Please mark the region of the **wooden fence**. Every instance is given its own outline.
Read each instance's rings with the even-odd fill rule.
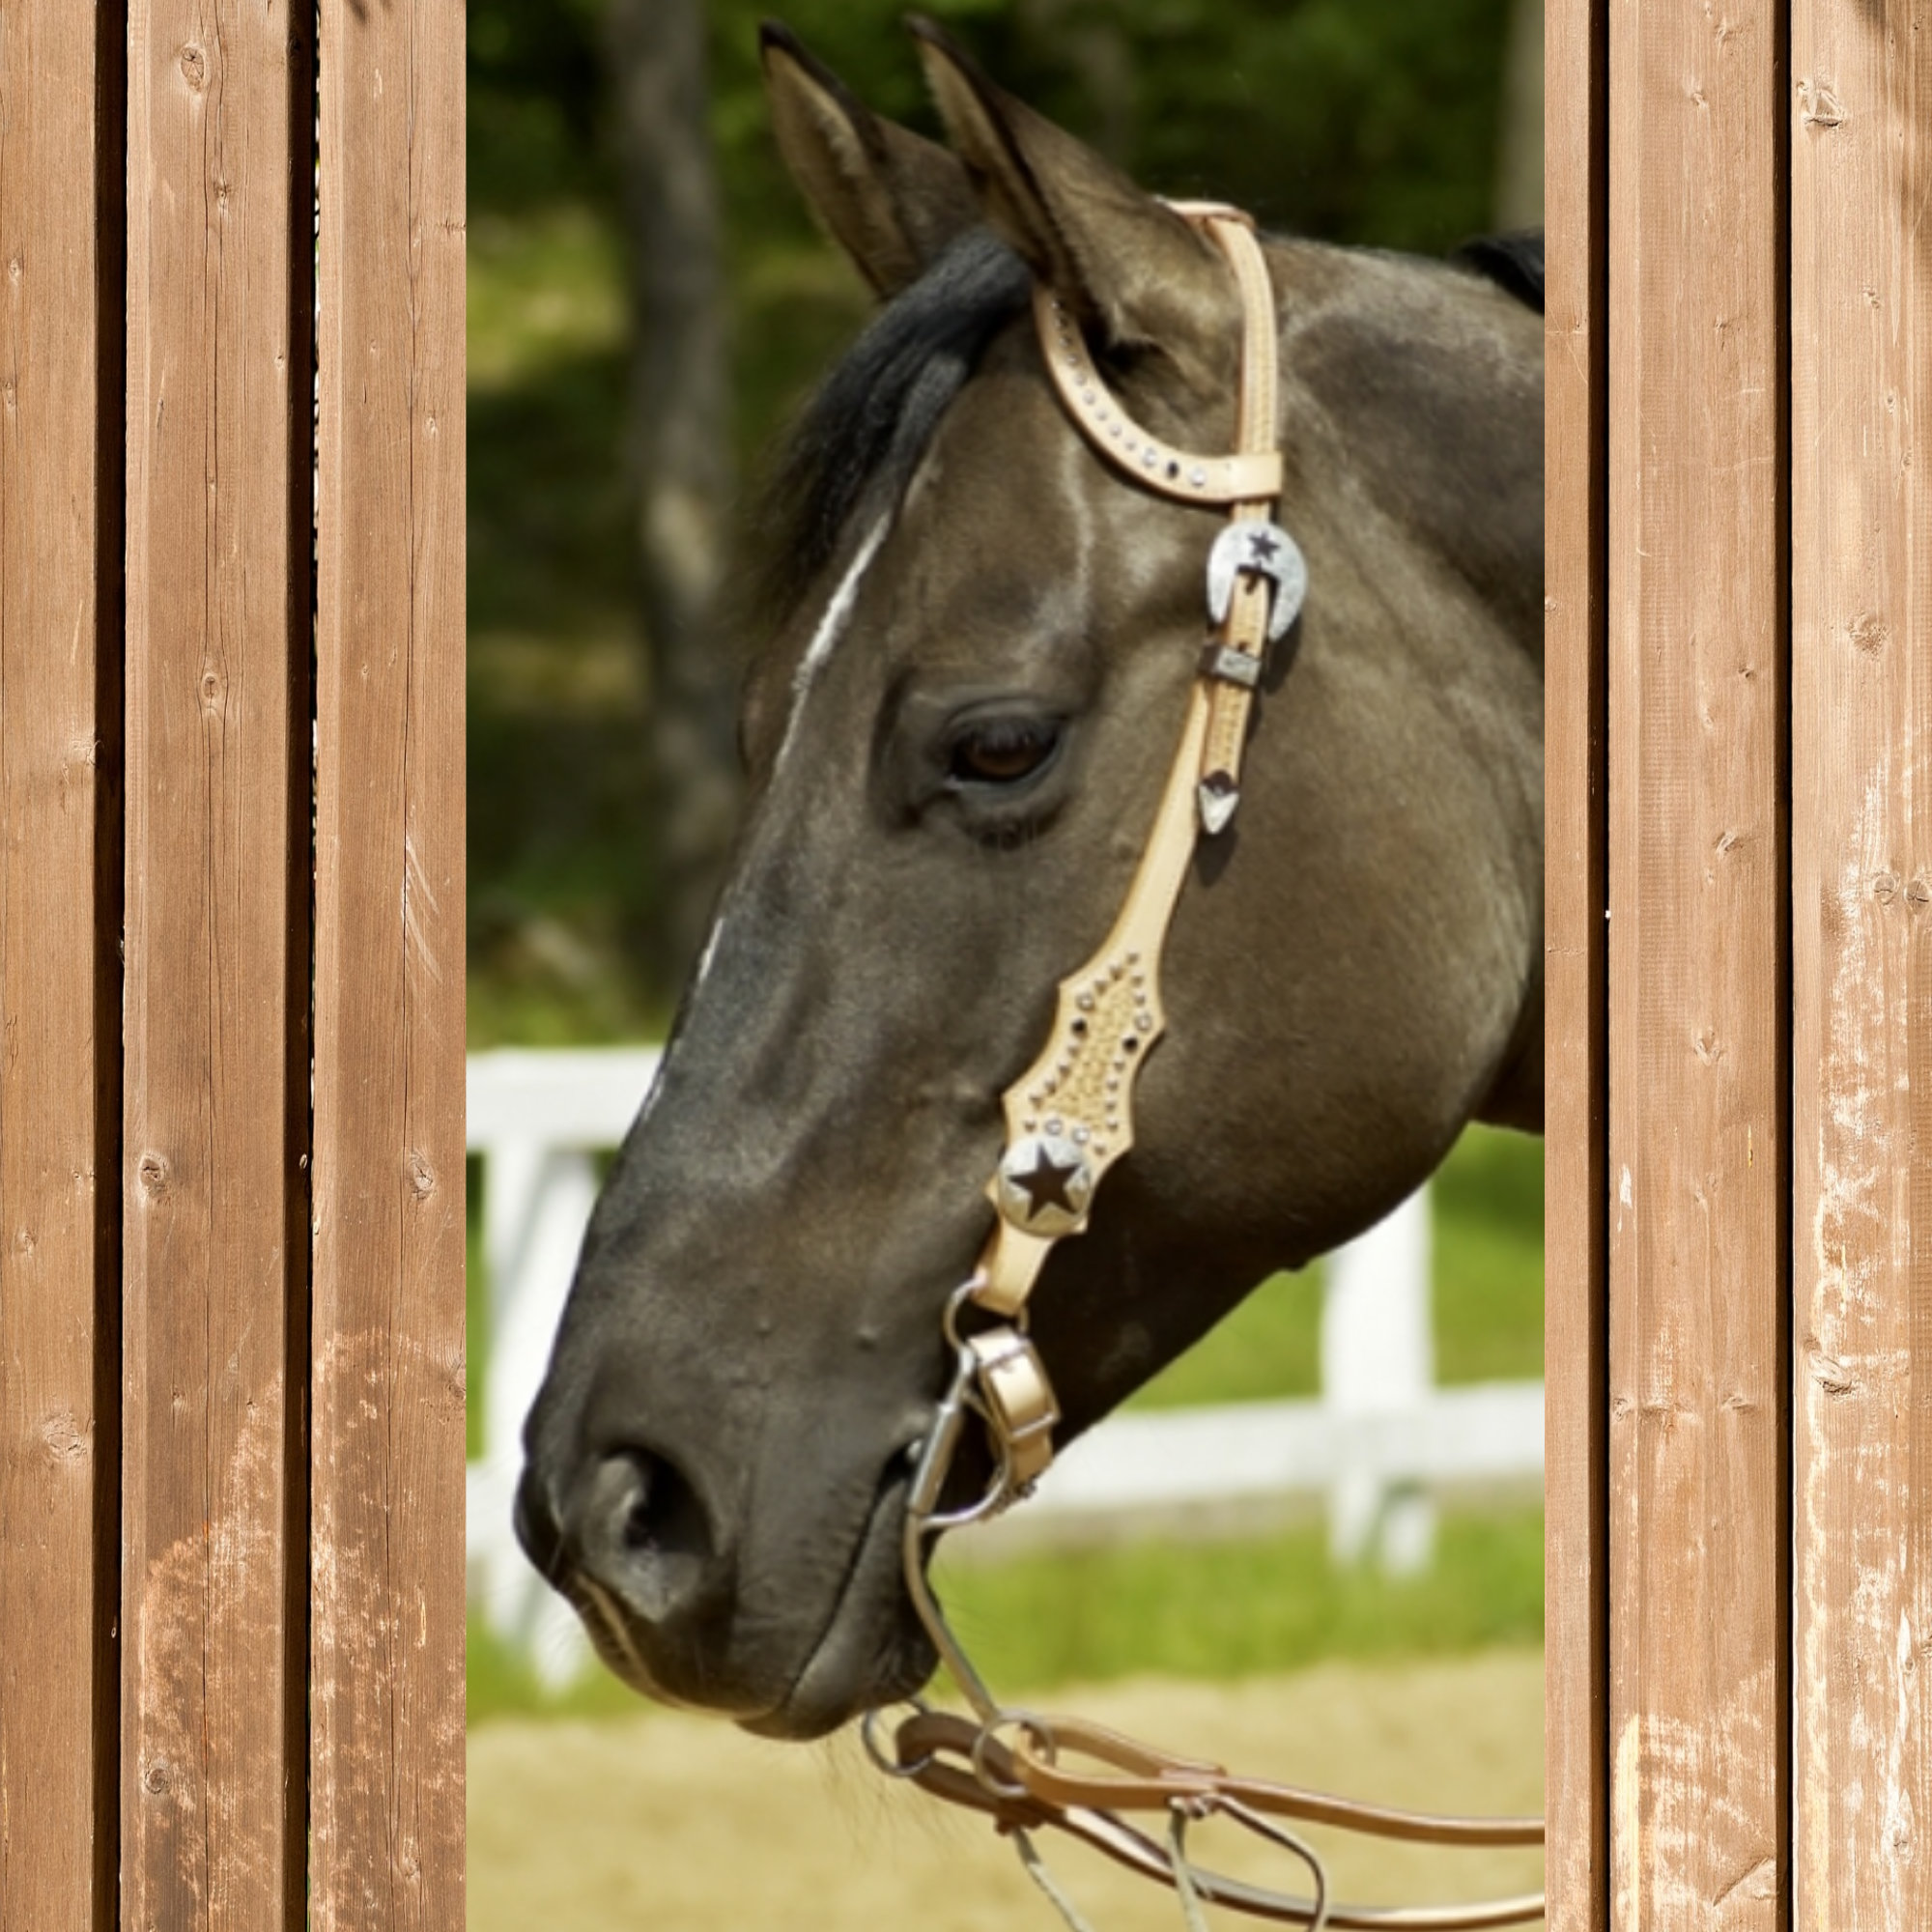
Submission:
[[[9,0],[0,14],[0,1932],[460,1926],[463,1920],[463,14],[454,1]]]
[[[1548,1610],[1550,1924],[1562,1931],[1717,1925],[1883,1932],[1932,1924],[1932,16],[1911,0],[1552,0],[1548,10]]]

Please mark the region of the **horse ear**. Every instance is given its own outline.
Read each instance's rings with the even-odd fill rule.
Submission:
[[[781,24],[768,20],[760,28],[761,59],[776,136],[786,166],[813,213],[880,297],[889,298],[916,279],[954,238],[981,218],[962,164],[944,148],[872,113]]]
[[[931,21],[915,15],[908,23],[947,130],[981,199],[984,218],[1074,310],[1115,346],[1175,345],[1237,301],[1234,284],[1210,244],[1167,205],[1138,187],[1087,146],[994,85],[956,43]]]

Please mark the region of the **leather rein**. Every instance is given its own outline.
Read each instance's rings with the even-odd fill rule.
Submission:
[[[1056,392],[1089,443],[1136,484],[1179,501],[1228,510],[1207,564],[1209,630],[1167,783],[1129,892],[1101,949],[1060,985],[1056,1020],[1040,1056],[1004,1094],[1007,1146],[987,1190],[999,1215],[973,1275],[951,1298],[943,1324],[955,1368],[912,1476],[900,1554],[916,1608],[974,1717],[915,1708],[885,1742],[876,1711],[864,1723],[866,1747],[881,1769],[947,1801],[989,1814],[1074,1932],[1087,1927],[1039,1857],[1032,1833],[1051,1826],[1175,1889],[1191,1932],[1205,1932],[1204,1901],[1276,1921],[1362,1932],[1469,1932],[1541,1918],[1542,1893],[1447,1907],[1373,1907],[1331,1903],[1323,1862],[1295,1825],[1462,1847],[1541,1845],[1541,1818],[1467,1819],[1407,1812],[1232,1775],[1219,1767],[1169,1754],[1081,1720],[1005,1706],[993,1695],[952,1631],[926,1578],[929,1545],[942,1532],[985,1520],[1027,1495],[1051,1462],[1059,1411],[1046,1371],[1027,1332],[1027,1298],[1055,1241],[1084,1232],[1097,1183],[1131,1145],[1134,1079],[1164,1027],[1158,974],[1168,927],[1199,838],[1219,835],[1236,810],[1249,714],[1268,645],[1289,631],[1306,595],[1307,568],[1295,541],[1271,520],[1283,486],[1277,425],[1277,326],[1272,285],[1249,216],[1222,204],[1175,204],[1219,248],[1236,276],[1244,315],[1236,452],[1193,455],[1145,432],[1121,407],[1101,379],[1075,320],[1044,286],[1034,291],[1035,321]],[[1244,1826],[1302,1861],[1312,1883],[1309,1896],[1264,1889],[1200,1867],[1185,1850],[1188,1826],[1212,1814]],[[970,1415],[986,1428],[998,1467],[984,1494],[970,1506],[942,1512],[942,1493]],[[1160,1836],[1127,1821],[1135,1814],[1161,1821]],[[993,1326],[963,1327],[968,1310],[992,1318]]]

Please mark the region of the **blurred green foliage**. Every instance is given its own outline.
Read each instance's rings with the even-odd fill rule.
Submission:
[[[616,191],[599,43],[602,0],[469,0],[471,1037],[474,1044],[636,1037],[661,1029],[675,987],[648,983],[638,967],[654,873],[639,742],[649,697],[636,629],[627,496],[620,459],[626,325]],[[997,78],[1161,191],[1235,198],[1270,224],[1343,241],[1439,253],[1487,224],[1494,179],[1508,0],[932,0],[928,11],[971,45]],[[857,277],[818,236],[783,175],[768,130],[755,48],[760,7],[722,0],[711,6],[712,124],[725,221],[736,451],[749,479],[781,422],[862,322],[867,304]],[[877,109],[936,134],[897,0],[796,0],[786,22]]]

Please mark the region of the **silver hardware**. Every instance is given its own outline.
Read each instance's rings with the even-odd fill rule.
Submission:
[[[999,1206],[1007,1220],[1030,1234],[1063,1235],[1082,1227],[1096,1179],[1085,1151],[1061,1131],[1063,1123],[1058,1118],[1048,1121],[1044,1133],[1024,1135],[1006,1151],[998,1171]]]
[[[1232,775],[1218,770],[1202,780],[1197,788],[1197,802],[1203,829],[1210,836],[1218,835],[1230,822],[1239,802],[1238,787]]]
[[[1260,657],[1211,639],[1203,651],[1199,668],[1201,675],[1252,690],[1259,685],[1262,668]]]
[[[1246,573],[1266,578],[1274,586],[1265,635],[1271,643],[1285,635],[1300,611],[1306,595],[1308,575],[1305,558],[1292,536],[1274,523],[1259,520],[1229,524],[1215,540],[1208,564],[1208,607],[1214,623],[1226,622],[1237,576]]]

